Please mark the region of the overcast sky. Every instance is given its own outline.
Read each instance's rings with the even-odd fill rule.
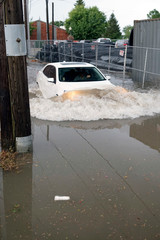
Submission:
[[[151,10],[156,9],[160,12],[160,0],[135,0],[131,1],[123,0],[84,0],[86,8],[87,7],[91,7],[96,6],[98,7],[100,11],[104,12],[108,20],[110,16],[113,11],[115,15],[121,29],[122,30],[124,26],[128,25],[132,25],[134,24],[134,20],[138,20],[147,19],[147,15]],[[57,20],[61,20],[63,21],[68,18],[68,14],[74,7],[76,0],[48,0],[49,12],[49,21],[53,20],[52,19],[51,11],[52,9],[52,2],[54,2],[54,6],[55,10],[54,12],[55,16],[55,21]],[[39,19],[43,21],[46,21],[46,0],[30,0],[29,15],[30,20],[37,20]]]

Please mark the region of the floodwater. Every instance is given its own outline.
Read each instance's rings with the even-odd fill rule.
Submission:
[[[100,115],[100,110],[104,109],[106,102],[106,93],[102,93],[103,102],[96,93],[94,97],[85,96],[86,110],[78,114],[80,119],[76,119],[77,113],[81,108],[76,101],[64,101],[66,111],[64,115],[62,101],[45,100],[31,82],[31,109],[32,117],[33,153],[26,155],[28,159],[25,166],[20,171],[11,173],[0,170],[0,240],[24,239],[35,240],[47,239],[56,240],[70,240],[74,239],[87,240],[133,240],[147,240],[160,239],[160,206],[159,202],[160,194],[160,116],[155,102],[159,97],[158,91],[134,91],[134,100],[122,102],[122,96],[120,106],[123,110],[113,119],[107,119],[106,114]],[[108,105],[110,113],[118,110],[114,101]],[[128,87],[133,89],[133,84],[127,81]],[[116,98],[116,93],[112,93],[112,100]],[[49,109],[43,113],[47,105],[51,105]],[[151,110],[150,100],[155,103]],[[125,116],[125,107],[128,103],[127,113]],[[100,119],[95,120],[94,115],[98,115]],[[128,104],[134,105],[131,111]],[[94,108],[94,114],[89,110]],[[87,121],[86,115],[90,116]],[[40,112],[36,116],[36,111]],[[148,97],[150,101],[146,102]],[[84,98],[81,103],[84,104]],[[59,108],[59,116],[57,113]]]

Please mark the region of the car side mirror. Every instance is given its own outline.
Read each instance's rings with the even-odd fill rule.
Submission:
[[[47,81],[53,83],[55,83],[55,79],[53,78],[48,78]]]
[[[106,80],[110,80],[111,78],[109,75],[105,75],[105,78]]]

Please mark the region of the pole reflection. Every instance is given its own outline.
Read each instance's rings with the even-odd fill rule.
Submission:
[[[7,172],[0,170],[0,240],[23,239],[32,239],[32,154],[28,154],[25,156],[21,154],[18,157],[25,159],[26,163],[20,171]]]

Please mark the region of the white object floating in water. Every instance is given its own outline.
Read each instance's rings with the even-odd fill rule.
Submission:
[[[70,200],[70,197],[68,196],[55,196],[54,199],[54,201],[65,201]]]

